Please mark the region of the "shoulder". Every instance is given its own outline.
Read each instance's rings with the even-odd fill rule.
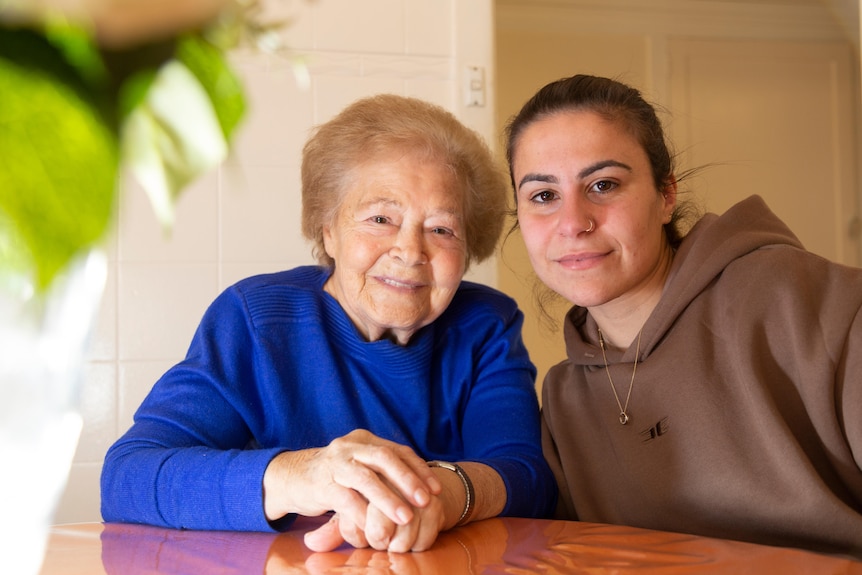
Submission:
[[[303,266],[279,272],[252,276],[239,281],[225,290],[216,301],[215,306],[240,305],[246,308],[249,315],[255,318],[303,316],[312,310],[318,308],[322,297],[322,287],[330,273],[328,269],[317,266]]]
[[[720,283],[726,286],[733,286],[735,291],[751,293],[757,300],[756,294],[761,294],[760,299],[772,306],[782,301],[792,308],[802,305],[812,306],[816,302],[831,306],[838,305],[857,307],[862,303],[862,269],[842,265],[803,249],[785,245],[763,246],[739,258],[727,266]]]
[[[241,280],[232,285],[228,290],[237,290],[243,293],[252,293],[258,291],[265,291],[269,289],[278,289],[284,287],[297,289],[320,289],[330,274],[328,269],[318,266],[308,265],[273,273],[254,275]]]
[[[725,273],[739,278],[748,277],[762,277],[772,285],[809,286],[844,282],[847,287],[854,285],[858,286],[862,279],[862,269],[840,264],[800,247],[786,244],[765,245],[739,256],[727,265]]]
[[[524,316],[513,298],[491,287],[467,281],[463,281],[448,307],[435,322],[437,332],[445,335],[450,340],[457,332],[471,339],[488,340],[499,336],[505,332],[515,330],[519,335]]]
[[[862,310],[862,269],[849,267],[836,263],[796,246],[776,244],[763,246],[739,256],[725,266],[722,271],[692,299],[696,305],[685,308],[708,314],[708,318],[701,317],[697,322],[710,321],[715,338],[717,330],[726,330],[721,337],[736,338],[758,332],[765,341],[805,342],[804,347],[821,344],[824,338],[832,340],[847,332],[852,321]]]
[[[697,224],[683,241],[676,254],[666,296],[678,302],[677,308],[704,292],[713,292],[716,285],[735,294],[750,292],[770,293],[777,289],[792,291],[800,287],[852,281],[854,274],[851,269],[829,261],[806,250],[788,227],[757,197],[752,197],[735,205],[722,215],[708,214]]]
[[[461,316],[468,315],[488,315],[509,318],[519,313],[518,305],[513,298],[502,292],[489,286],[468,281],[462,281],[447,311]]]
[[[702,217],[683,240],[677,253],[679,260],[692,260],[699,269],[705,265],[713,272],[717,272],[725,265],[744,255],[767,246],[786,246],[802,249],[802,245],[787,225],[774,214],[760,197],[752,196],[732,206],[721,216],[710,213]]]

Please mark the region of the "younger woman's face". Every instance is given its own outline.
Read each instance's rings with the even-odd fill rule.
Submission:
[[[619,126],[590,111],[564,111],[540,119],[527,126],[520,135],[512,158],[512,170],[516,189],[518,221],[534,271],[544,283],[576,305],[592,308],[629,301],[630,305],[645,299],[656,300],[661,293],[672,255],[662,226],[670,221],[676,198],[675,186],[659,193],[645,151],[634,137]]]

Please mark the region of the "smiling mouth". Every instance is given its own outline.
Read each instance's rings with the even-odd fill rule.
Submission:
[[[407,282],[399,281],[395,279],[386,277],[387,278],[382,277],[378,280],[383,283],[390,286],[401,289],[417,289],[423,286],[421,283],[415,282]]]
[[[576,268],[584,268],[593,266],[607,254],[601,253],[586,253],[584,254],[575,254],[565,256],[555,259],[556,262],[564,266]]]

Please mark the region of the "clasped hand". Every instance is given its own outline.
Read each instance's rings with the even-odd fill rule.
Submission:
[[[365,547],[400,552],[425,550],[432,545],[444,523],[444,511],[440,496],[443,487],[428,464],[408,447],[380,438],[365,430],[356,430],[321,448],[282,453],[272,460],[264,475],[264,508],[267,518],[272,521],[291,513],[309,516],[318,516],[330,511],[336,512],[328,523],[305,535],[305,544],[314,551],[330,551],[345,541],[357,548]]]

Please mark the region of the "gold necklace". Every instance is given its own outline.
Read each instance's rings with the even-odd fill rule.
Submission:
[[[630,384],[626,398],[625,405],[621,404],[612,378],[609,369],[605,351],[605,347],[602,332],[598,327],[599,342],[603,357],[607,376],[620,411],[619,420],[622,425],[626,425],[630,419],[627,410],[633,387],[639,356],[639,351],[642,329],[638,334],[636,352]]]

